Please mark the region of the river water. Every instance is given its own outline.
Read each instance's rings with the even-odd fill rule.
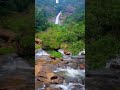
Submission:
[[[38,90],[48,90],[46,89],[50,88],[50,90],[55,90],[53,89],[58,90],[85,90],[85,86],[84,82],[85,78],[85,67],[84,69],[80,69],[79,66],[79,64],[82,64],[86,62],[82,60],[84,59],[76,58],[79,57],[79,53],[74,59],[70,58],[73,56],[71,55],[69,55],[68,58],[66,58],[64,59],[65,54],[63,52],[61,48],[60,50],[58,50],[63,56],[63,61],[61,61],[58,63],[54,65],[51,63],[49,62],[53,61],[49,59],[49,60],[46,59],[46,63],[48,62],[48,64],[41,65],[41,66],[43,69],[44,70],[40,72],[42,73],[42,72],[46,71],[47,72],[44,68],[49,68],[51,72],[50,74],[53,73],[55,74],[55,76],[63,78],[62,82],[59,83],[56,78],[55,82],[57,82],[57,83],[52,83],[46,84],[46,80],[42,81],[42,86],[37,86],[39,87],[35,89]],[[41,74],[37,74],[36,77],[36,82],[39,84],[43,78],[42,77],[46,75],[41,76]],[[35,61],[38,61],[41,63],[43,62],[39,61],[40,59],[42,60],[44,55],[42,55],[38,57],[39,58]],[[46,52],[43,50],[44,51],[38,50],[40,51],[39,53],[42,53],[43,51]],[[56,59],[55,62],[60,60],[58,59]],[[48,56],[49,54],[45,56],[48,58]],[[37,81],[37,78],[39,78],[39,81]],[[37,55],[38,53],[38,52],[36,53]],[[65,62],[65,64],[62,63]],[[46,76],[45,78],[47,78]]]
[[[84,84],[85,76],[85,68],[80,68],[79,64],[80,65],[85,64],[85,51],[81,51],[78,55],[74,56],[70,55],[66,55],[64,54],[64,50],[60,49],[57,51],[61,53],[63,57],[61,58],[63,59],[52,59],[50,58],[50,54],[49,54],[45,51],[41,49],[39,50],[37,50],[35,54],[36,62],[36,64],[35,69],[37,73],[35,77],[36,77],[35,80],[35,84],[36,90],[85,90],[85,82]],[[57,15],[55,20],[55,24],[60,24],[60,16],[62,12],[60,11]],[[60,3],[59,2],[59,0],[56,0],[56,4]]]

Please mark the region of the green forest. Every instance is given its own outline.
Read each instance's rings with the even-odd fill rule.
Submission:
[[[118,3],[120,3],[120,1],[118,0],[102,0],[98,1],[94,0],[92,1],[87,1],[86,4],[86,33],[85,31],[86,35],[86,64],[88,64],[89,68],[92,69],[104,68],[107,61],[110,61],[108,60],[118,57],[120,53],[120,33],[119,28],[120,30],[120,25],[119,21],[120,19],[120,15],[119,17],[120,12],[119,8],[120,8]]]
[[[36,49],[41,48],[45,50],[54,55],[55,54],[57,54],[56,57],[60,57],[59,53],[55,51],[57,51],[59,49],[65,49],[71,52],[72,52],[73,55],[76,55],[85,48],[85,19],[84,3],[80,8],[79,4],[80,6],[79,0],[61,0],[61,2],[57,5],[54,3],[52,3],[56,1],[54,0],[46,0],[43,2],[40,0],[35,1],[37,2],[35,14],[35,17],[36,33],[35,37],[41,39],[43,43],[42,44],[41,46],[35,46]],[[65,16],[67,16],[64,20],[65,21],[61,24],[63,25],[57,25],[53,23],[48,21],[49,18],[54,17],[60,12],[58,11],[62,11],[62,15]],[[68,16],[65,14],[67,13],[71,13],[72,14]],[[72,11],[71,12],[71,8],[76,8]],[[68,7],[67,11],[66,8],[66,7]],[[47,8],[49,8],[49,9],[45,9]],[[39,3],[40,2],[42,3]],[[45,7],[46,5],[46,8]]]

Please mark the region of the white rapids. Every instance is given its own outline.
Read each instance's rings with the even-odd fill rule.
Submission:
[[[63,90],[73,90],[71,89],[75,88],[76,84],[78,86],[81,86],[81,89],[78,90],[85,90],[85,89],[84,85],[83,85],[79,83],[70,83],[66,84],[68,83],[62,83],[64,84],[55,85],[51,85],[51,87],[57,88],[61,88]]]
[[[80,55],[85,55],[85,49],[82,50],[84,51],[80,51],[79,54]]]
[[[85,70],[75,69],[74,69],[70,67],[65,67],[67,68],[58,68],[55,70],[53,71],[56,72],[65,72],[66,75],[74,78],[78,76],[82,78],[85,78]]]
[[[36,51],[35,54],[35,58],[37,58],[43,56],[49,56],[49,54],[45,51],[41,49],[40,49]]]

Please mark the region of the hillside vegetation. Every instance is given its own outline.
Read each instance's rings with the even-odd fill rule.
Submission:
[[[84,18],[85,14],[84,15],[84,10],[83,6],[78,7],[79,4],[80,6],[80,1],[76,0],[72,1],[74,0],[69,1],[63,0],[56,6],[57,5],[53,2],[55,1],[50,0],[47,2],[47,0],[46,0],[42,3],[42,0],[41,3],[43,4],[38,3],[41,1],[39,0],[37,0],[36,11],[36,38],[37,38],[41,39],[43,43],[42,44],[41,48],[42,48],[48,51],[55,51],[61,48],[62,49],[68,50],[74,54],[78,54],[84,47],[85,49],[85,22]],[[65,13],[71,13],[71,15],[67,16],[67,17],[64,21],[63,25],[57,25],[53,23],[49,22],[48,23],[48,18],[50,17],[46,12],[50,14],[51,14],[51,12],[47,12],[45,7],[44,6],[46,6],[48,8],[53,8],[58,12],[62,10],[62,14],[65,15]],[[69,12],[70,9],[69,8],[66,12],[66,8],[68,6],[70,6],[76,9],[72,12]],[[51,15],[54,16],[54,13]],[[49,2],[51,3],[48,4],[48,2]],[[82,0],[81,3],[83,2]],[[40,6],[41,4],[42,6]],[[64,2],[66,3],[63,3]],[[55,6],[55,9],[54,7]]]

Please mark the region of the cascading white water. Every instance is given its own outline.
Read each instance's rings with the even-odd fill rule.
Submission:
[[[85,90],[85,89],[84,85],[83,85],[79,83],[70,83],[66,84],[68,83],[62,83],[64,84],[55,85],[51,85],[51,87],[58,88],[62,88],[62,90],[72,90],[76,85],[81,86],[81,89],[78,90]]]
[[[61,14],[61,10],[56,17],[55,24],[60,24],[59,18]]]
[[[44,56],[49,56],[49,54],[45,51],[41,49],[37,50],[35,53],[35,57],[36,59],[41,56],[46,55]]]
[[[71,55],[65,55],[65,54],[63,49],[59,49],[58,52],[60,52],[62,55],[64,60],[71,60]]]
[[[80,51],[79,54],[80,55],[85,55],[85,49],[82,50],[84,51]]]
[[[67,68],[58,68],[55,70],[53,71],[56,72],[62,72],[60,71],[65,72],[66,75],[71,77],[75,77],[80,76],[81,78],[85,78],[85,70],[75,69],[74,69],[70,67],[65,67]]]
[[[65,55],[64,52],[64,50],[60,49],[57,51],[59,52],[63,55]]]
[[[56,3],[59,3],[59,0],[56,0]]]
[[[38,90],[45,90],[45,86],[46,87],[44,84],[42,88],[35,89]]]
[[[36,56],[49,55],[47,52],[41,49],[39,50],[37,50],[35,54]]]

